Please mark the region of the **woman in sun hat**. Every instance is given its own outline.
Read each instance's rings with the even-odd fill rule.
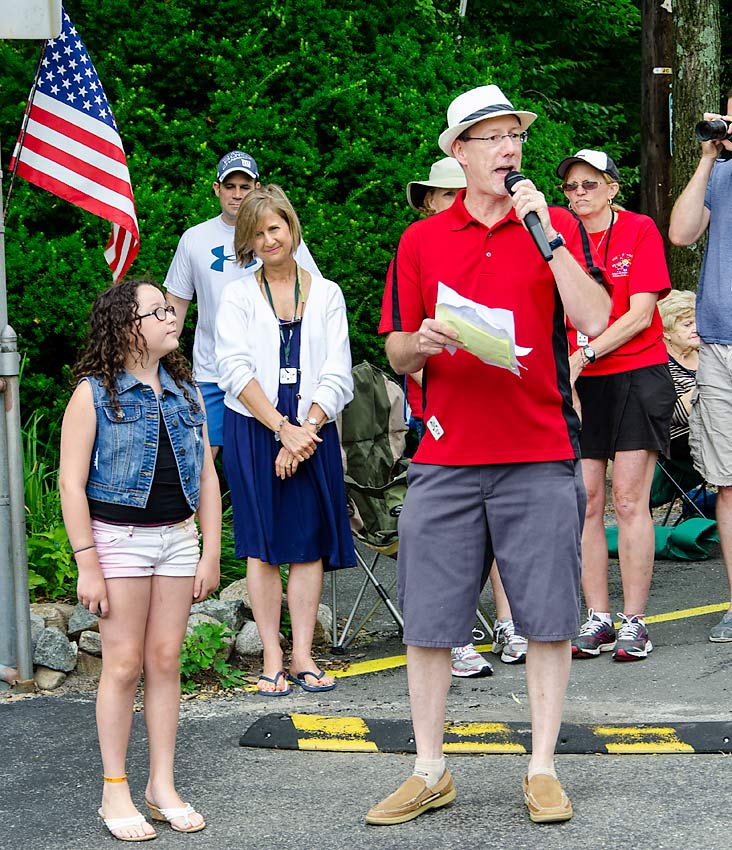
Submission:
[[[462,168],[453,157],[445,157],[431,164],[428,180],[421,181],[411,181],[407,184],[406,191],[407,199],[411,208],[426,216],[441,212],[451,206],[457,195],[458,190],[466,187],[466,179]]]
[[[561,161],[557,169],[570,208],[580,220],[589,267],[593,248],[613,285],[613,306],[608,329],[592,340],[569,326],[570,366],[582,411],[581,451],[583,476],[588,496],[587,510],[582,539],[582,585],[589,613],[572,648],[574,658],[597,657],[601,652],[613,650],[613,658],[618,661],[641,660],[653,649],[643,617],[651,580],[655,546],[649,494],[658,452],[668,454],[670,421],[675,401],[674,385],[668,369],[662,322],[656,304],[671,290],[661,235],[651,218],[625,210],[615,202],[621,177],[614,161],[604,151],[584,149]],[[604,525],[606,472],[608,460],[613,460],[612,492],[618,527],[620,566],[624,599],[621,628],[616,634],[609,611],[608,554]]]

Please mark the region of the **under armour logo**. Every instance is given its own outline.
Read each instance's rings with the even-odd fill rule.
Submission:
[[[225,249],[223,245],[211,249],[211,252],[215,259],[210,268],[215,271],[220,272],[224,272],[224,263],[228,261],[233,263],[235,260],[235,255],[228,255],[225,253]]]

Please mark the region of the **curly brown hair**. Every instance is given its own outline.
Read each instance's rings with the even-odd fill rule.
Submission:
[[[120,409],[116,396],[116,378],[124,370],[126,357],[131,350],[143,356],[147,351],[147,345],[140,331],[139,306],[136,291],[145,284],[160,289],[155,281],[144,278],[132,278],[111,286],[98,295],[91,308],[86,344],[73,368],[74,385],[83,377],[95,376],[99,378],[109,395],[113,409]],[[189,365],[180,351],[176,350],[163,356],[160,361],[169,375],[182,390],[190,406],[198,408],[198,400],[190,394],[186,385],[192,383],[193,379]]]

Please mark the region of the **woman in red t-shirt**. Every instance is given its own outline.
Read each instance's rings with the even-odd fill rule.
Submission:
[[[582,542],[583,571],[582,584],[589,615],[573,645],[573,657],[597,657],[601,652],[612,650],[615,661],[642,660],[653,649],[643,617],[653,570],[655,539],[648,498],[658,452],[668,453],[670,420],[676,396],[668,365],[657,301],[671,291],[661,235],[651,218],[627,211],[613,202],[619,190],[619,172],[614,162],[605,152],[585,149],[563,160],[556,169],[571,209],[581,222],[588,265],[598,256],[613,287],[613,304],[608,328],[592,341],[571,326],[568,331],[571,373],[581,408],[582,422],[581,446],[583,475],[588,499]],[[608,587],[608,554],[604,523],[607,462],[612,459],[612,497],[618,525],[618,548],[624,600],[620,631],[616,634],[611,617]]]

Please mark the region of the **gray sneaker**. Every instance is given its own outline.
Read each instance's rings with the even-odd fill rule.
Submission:
[[[728,611],[723,616],[720,622],[712,628],[709,634],[709,641],[714,642],[732,642],[732,611]]]

